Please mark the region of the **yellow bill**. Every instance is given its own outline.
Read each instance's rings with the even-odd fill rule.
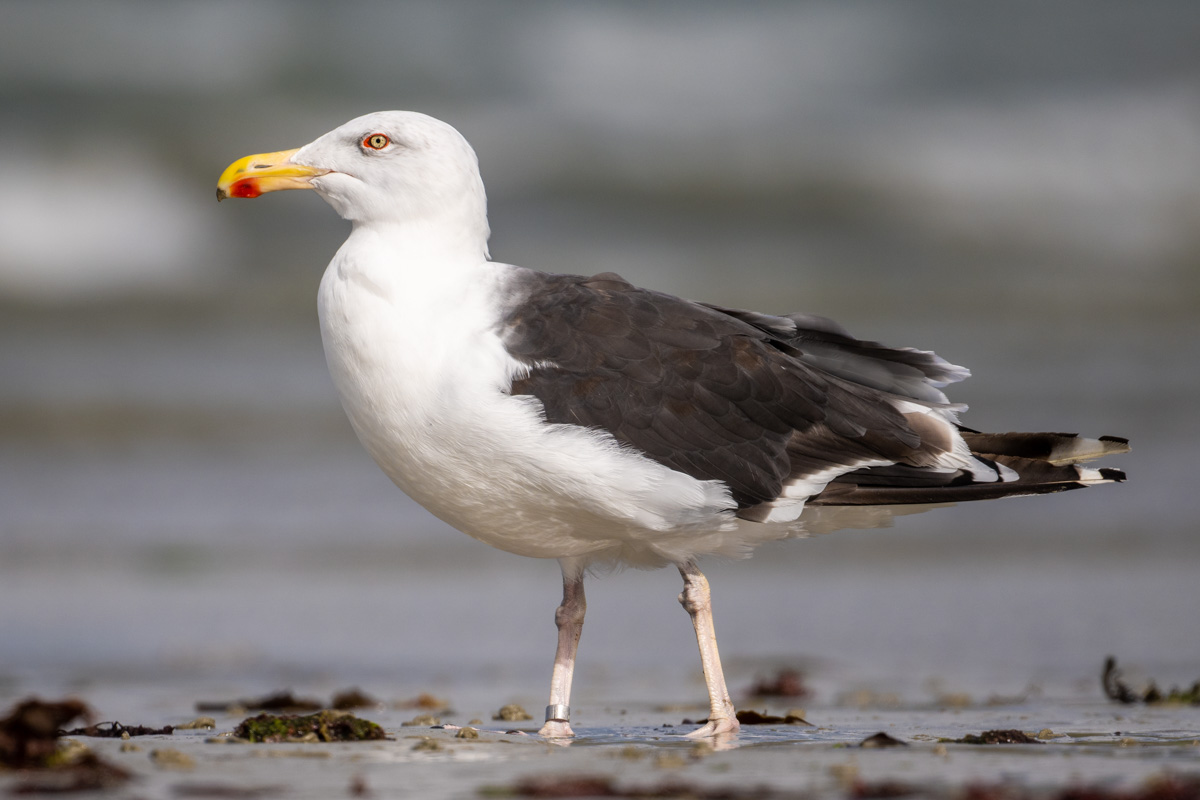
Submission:
[[[231,197],[254,198],[268,192],[291,189],[311,189],[311,179],[329,173],[329,170],[291,163],[290,159],[298,150],[294,149],[271,153],[250,155],[235,161],[220,176],[216,192],[218,201]]]

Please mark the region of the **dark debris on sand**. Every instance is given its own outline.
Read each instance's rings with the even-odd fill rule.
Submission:
[[[236,709],[248,711],[272,711],[293,713],[319,710],[325,707],[320,701],[309,698],[298,698],[289,690],[269,694],[256,698],[245,698],[229,701],[201,701],[194,704],[197,712],[226,712]]]
[[[330,708],[337,710],[351,710],[376,707],[380,705],[378,700],[366,694],[356,687],[335,693],[331,701]]]
[[[1200,680],[1193,683],[1191,687],[1184,689],[1173,687],[1164,695],[1153,681],[1140,693],[1133,690],[1121,680],[1121,674],[1114,657],[1110,656],[1106,658],[1102,674],[1102,686],[1106,696],[1110,699],[1125,704],[1141,703],[1154,704],[1200,705]]]
[[[52,760],[58,751],[58,737],[63,726],[78,718],[88,719],[91,712],[83,702],[75,699],[69,699],[57,702],[45,702],[33,697],[18,703],[0,723],[0,766],[15,768],[36,768],[50,766]]]
[[[886,733],[881,731],[861,741],[858,746],[861,748],[881,748],[903,746],[908,746],[907,742],[898,739]]]
[[[104,761],[82,746],[73,750],[60,748],[59,743],[62,727],[78,718],[89,719],[90,711],[82,701],[71,699],[55,702],[44,702],[34,697],[18,703],[0,722],[0,767],[18,769],[24,773],[22,781],[11,788],[10,793],[16,795],[108,790],[130,780],[131,774],[122,768]]]
[[[1049,790],[1038,790],[1001,783],[997,784],[973,784],[949,796],[964,800],[1200,800],[1200,776],[1186,776],[1167,775],[1154,778],[1141,785],[1127,788],[1116,788],[1106,785],[1078,785]]]
[[[253,742],[292,742],[309,741],[332,742],[378,740],[387,738],[384,730],[376,723],[356,717],[348,712],[326,710],[310,715],[288,715],[278,716],[265,713],[245,720],[234,730],[234,736]]]
[[[760,679],[748,689],[747,694],[752,697],[782,697],[796,699],[806,698],[813,693],[804,685],[804,676],[800,670],[792,668],[785,668],[778,671],[771,679]]]
[[[788,713],[783,716],[772,715],[751,710],[736,711],[736,718],[741,725],[776,725],[780,724],[810,726],[813,725],[799,715]]]
[[[800,716],[790,713],[783,716],[773,715],[752,710],[741,710],[736,712],[736,720],[743,725],[795,725],[812,726],[812,724]],[[682,725],[702,725],[708,722],[708,719],[693,720],[684,718],[681,722]]]
[[[194,704],[197,712],[224,712],[263,711],[294,714],[305,712],[315,712],[322,709],[349,710],[376,707],[380,705],[379,701],[355,687],[336,692],[328,705],[315,698],[298,697],[290,690],[282,690],[258,697],[223,701],[201,701]]]
[[[1044,744],[1040,741],[1019,730],[1013,729],[993,730],[985,731],[978,735],[969,734],[959,739],[949,740],[940,740],[948,742],[981,745],[1010,744]]]
[[[347,793],[352,797],[370,797],[372,793],[365,779],[360,775],[353,778],[348,788]]]
[[[486,786],[479,793],[486,797],[565,798],[674,798],[693,800],[797,800],[810,796],[792,791],[782,792],[764,786],[744,787],[711,787],[675,780],[667,781],[651,786],[620,787],[612,777],[600,775],[563,774],[525,777],[510,786]]]
[[[1116,788],[1106,785],[1079,785],[1050,789],[1038,789],[1011,783],[975,783],[960,787],[914,785],[890,779],[877,782],[855,781],[848,789],[847,796],[855,799],[912,797],[935,798],[942,800],[1200,800],[1200,776],[1178,776],[1168,775],[1131,788]],[[654,785],[622,786],[612,777],[601,775],[560,774],[525,777],[508,786],[484,786],[479,793],[485,797],[557,798],[657,798],[665,800],[795,800],[812,798],[812,793],[758,786],[708,786],[676,780],[667,780]]]
[[[849,788],[848,797],[864,800],[868,798],[875,799],[894,798],[914,796],[930,796],[932,793],[922,788],[891,779],[871,783],[857,781]]]
[[[131,737],[153,735],[172,735],[174,731],[173,725],[156,728],[141,725],[129,726],[124,725],[118,721],[112,722],[103,722],[67,731],[59,731],[60,735],[100,738],[121,738],[125,736]]]

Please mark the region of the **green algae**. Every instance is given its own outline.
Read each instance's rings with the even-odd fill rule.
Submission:
[[[306,741],[336,742],[378,740],[386,738],[384,730],[376,723],[356,717],[348,712],[325,710],[309,715],[273,715],[265,713],[245,720],[235,729],[234,736],[253,742],[268,743]]]

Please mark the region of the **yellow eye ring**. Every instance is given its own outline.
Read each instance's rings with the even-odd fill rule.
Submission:
[[[380,133],[374,133],[365,137],[362,141],[362,146],[367,149],[380,150],[384,149],[390,144],[390,140],[387,135]]]

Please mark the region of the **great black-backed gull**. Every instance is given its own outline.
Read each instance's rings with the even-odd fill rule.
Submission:
[[[1052,492],[1124,479],[1120,470],[1080,468],[1079,462],[1128,450],[1125,439],[1049,433],[984,434],[962,427],[941,388],[970,374],[929,352],[857,340],[828,319],[802,314],[777,316],[699,303],[635,287],[614,273],[583,276],[550,274],[490,261],[485,193],[475,152],[450,125],[419,113],[392,111],[364,115],[296,150],[249,156],[232,164],[219,179],[217,197],[252,197],[282,189],[313,189],[354,226],[320,281],[318,309],[328,367],[352,426],[371,456],[400,488],[444,521],[487,544],[520,555],[560,561],[564,596],[555,616],[559,634],[543,737],[572,736],[568,697],[585,608],[583,577],[588,567],[611,562],[645,568],[675,564],[684,581],[679,599],[694,623],[711,706],[708,721],[692,736],[723,735],[739,728],[717,652],[708,584],[695,561],[705,555],[745,556],[757,543],[841,527],[871,527],[921,505]]]

